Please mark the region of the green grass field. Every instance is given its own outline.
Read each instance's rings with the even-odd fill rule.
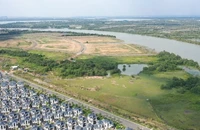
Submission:
[[[155,56],[105,56],[103,57],[110,58],[112,60],[114,60],[118,62],[119,63],[127,64],[140,63],[146,63],[146,64],[150,63],[155,62],[157,61],[157,57]],[[80,59],[89,59],[94,57],[96,56],[90,55],[81,55],[77,58]]]
[[[175,90],[161,90],[160,87],[161,85],[166,83],[168,80],[174,76],[181,78],[187,78],[188,74],[182,71],[159,73],[152,75],[141,74],[133,78],[126,76],[116,76],[109,78],[87,78],[63,79],[56,77],[51,74],[47,76],[50,81],[50,83],[55,85],[57,90],[61,89],[64,94],[65,91],[88,98],[92,100],[96,100],[113,107],[120,109],[116,110],[122,112],[129,114],[132,116],[140,116],[147,119],[153,119],[167,124],[179,128],[183,128],[187,129],[192,128],[197,128],[198,124],[192,117],[199,119],[198,114],[199,114],[197,105],[193,105],[191,104],[190,100],[196,103],[198,98],[193,95],[189,94],[185,95],[178,94]],[[181,125],[181,121],[183,121],[185,125]],[[191,95],[192,99],[189,98]],[[195,107],[191,109],[192,106]],[[115,109],[113,112],[115,113]]]
[[[173,90],[161,90],[160,87],[163,83],[164,84],[170,79],[175,76],[181,78],[187,78],[188,74],[182,71],[172,72],[160,73],[152,75],[148,75],[142,74],[137,77],[133,78],[126,76],[116,76],[109,78],[105,78],[101,79],[97,78],[87,78],[65,79],[59,79],[53,76],[49,76],[49,78],[53,84],[65,90],[63,91],[69,91],[88,98],[92,100],[97,100],[104,103],[114,107],[119,108],[119,111],[125,111],[126,113],[130,113],[144,117],[150,119],[152,119],[163,122],[175,127],[182,128],[180,124],[174,124],[179,122],[179,118],[172,115],[176,112],[176,114],[181,115],[183,111],[179,111],[180,107],[189,107],[190,105],[179,102],[182,104],[177,104],[178,107],[174,106],[170,111],[165,111],[164,106],[171,108],[171,104],[168,105],[169,101],[173,103],[173,101],[167,100],[168,96],[172,94],[175,98],[179,99],[181,97]],[[189,126],[183,128],[192,128],[190,122],[185,122],[185,126]],[[190,118],[190,115],[182,115],[182,119]],[[173,123],[172,119],[178,121]],[[95,90],[96,87],[99,90]],[[164,121],[167,120],[168,122]]]
[[[28,52],[32,53],[44,55],[44,56],[53,60],[59,61],[64,59],[68,59],[70,56],[71,55],[66,53],[60,52],[54,52],[56,51],[52,52],[50,51],[36,50],[31,50]]]

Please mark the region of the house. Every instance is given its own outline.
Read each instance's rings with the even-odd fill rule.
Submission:
[[[66,129],[67,126],[66,125],[63,121],[57,120],[55,123],[56,130],[61,130]]]
[[[113,127],[114,125],[112,121],[105,119],[102,120],[102,121],[104,128],[105,129],[109,129]]]
[[[9,89],[13,89],[17,87],[16,85],[17,85],[15,81],[10,81],[9,84]]]
[[[39,98],[42,102],[46,97],[47,99],[47,96],[43,94],[40,94],[39,97]]]
[[[59,102],[59,100],[57,98],[53,97],[50,98],[50,104],[52,105],[60,103]]]
[[[37,96],[38,97],[36,92],[33,90],[29,90],[30,97],[35,96]]]
[[[41,101],[42,106],[45,106],[49,104],[49,98],[46,98]]]
[[[19,99],[21,94],[18,90],[18,89],[15,88],[11,90],[11,94],[13,95],[11,95],[12,99]]]
[[[10,77],[7,75],[5,75],[2,79],[3,82],[9,82],[10,81]]]
[[[19,120],[20,118],[18,113],[12,112],[8,115],[9,120]]]
[[[40,110],[36,108],[32,108],[30,114],[31,112],[31,116],[34,117],[38,115],[42,116],[41,111]]]
[[[73,130],[76,124],[77,124],[75,120],[74,119],[70,117],[70,118],[67,119],[67,126],[72,126]]]
[[[6,105],[1,108],[1,113],[6,114],[8,114],[11,110],[11,109],[10,105]]]
[[[67,123],[67,129],[69,130],[73,130],[74,127],[73,124],[71,124]]]
[[[73,117],[73,113],[72,109],[69,109],[63,113],[65,118]]]
[[[21,93],[21,97],[24,98],[28,98],[29,96],[29,91],[25,89],[26,90],[22,90]]]
[[[29,130],[43,130],[41,126],[33,125],[35,126],[31,126],[33,127]]]
[[[84,127],[86,125],[86,121],[87,121],[85,116],[80,115],[77,119],[78,125],[82,127]]]
[[[19,112],[21,120],[28,119],[30,119],[31,115],[30,112],[29,112],[25,110],[22,110]]]
[[[93,126],[93,130],[101,130],[101,128],[98,128],[100,127],[96,124],[94,125]]]
[[[54,119],[58,120],[58,119],[62,120],[63,118],[63,113],[60,109],[60,111],[58,111],[55,113],[54,114]]]
[[[17,84],[17,88],[20,89],[24,87],[24,82],[22,81],[18,81]]]
[[[78,125],[74,127],[76,128],[73,130],[82,130],[82,127]]]
[[[43,116],[44,115],[47,113],[51,113],[51,109],[50,108],[46,106],[42,106],[41,111]]]
[[[42,123],[42,117],[39,115],[35,115],[37,116],[33,116],[32,118],[32,122],[35,126],[36,124],[39,125]]]
[[[3,81],[2,83],[1,81],[1,91],[3,91],[8,90],[9,86],[9,85],[7,81]]]
[[[12,111],[15,112],[19,112],[21,108],[21,100],[15,98],[11,100],[12,107]]]
[[[104,129],[104,125],[102,121],[100,120],[99,119],[95,125],[97,125],[99,129],[99,130],[103,130]]]
[[[26,103],[22,103],[21,108],[25,110],[29,110],[31,107],[30,103],[31,104],[30,102],[24,102]]]
[[[1,106],[4,107],[5,106],[9,106],[10,104],[10,102],[8,100],[4,99],[1,101]]]
[[[32,95],[32,97],[30,93],[31,99],[29,100],[33,101],[36,100],[40,100],[38,96],[36,95]]]
[[[19,112],[21,107],[22,106],[17,105],[13,105],[12,108],[12,112]]]
[[[7,120],[7,116],[4,114],[0,113],[0,122],[6,122]]]
[[[96,124],[97,118],[97,116],[93,113],[92,113],[88,115],[87,118],[88,122],[92,124]]]
[[[82,115],[82,109],[80,108],[74,108],[72,109],[74,117],[76,117],[80,115],[81,113]]]
[[[40,106],[40,100],[36,100],[32,101],[31,105],[32,105],[33,108],[39,108]]]
[[[30,98],[26,97],[22,97],[21,100],[22,105],[23,104],[27,103],[31,103],[31,102]]]
[[[86,126],[83,127],[83,130],[92,130],[93,129],[93,125],[89,123],[87,123]]]
[[[20,123],[22,127],[28,128],[31,127],[31,118],[30,118],[26,117],[28,118],[23,118]]]
[[[54,106],[53,104],[51,108],[52,112],[52,113],[56,113],[56,112],[61,110],[60,106],[56,104],[54,104]]]
[[[68,104],[63,102],[61,105],[61,108],[63,112],[67,110],[65,109],[70,109],[71,108],[70,104]]]
[[[0,124],[0,130],[7,130],[7,123],[5,121],[1,121]]]
[[[20,125],[19,124],[19,120],[10,120],[12,121],[8,124],[8,128],[11,129],[18,129]]]
[[[7,94],[6,94],[2,96],[2,100],[10,100],[10,96],[11,98],[10,93],[9,93]]]
[[[55,130],[55,126],[52,124],[46,123],[45,122],[44,127],[43,129],[46,130]]]
[[[43,121],[46,122],[52,122],[54,118],[53,119],[53,114],[51,113],[47,113],[49,114],[45,114],[43,117]]]

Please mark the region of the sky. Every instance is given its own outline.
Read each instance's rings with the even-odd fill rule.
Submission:
[[[199,6],[200,4],[200,0],[0,0],[0,16],[17,17],[68,17],[91,16],[200,16],[200,10]]]

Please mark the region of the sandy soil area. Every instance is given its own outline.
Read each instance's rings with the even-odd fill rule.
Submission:
[[[53,51],[57,51],[76,54],[78,53],[82,54],[88,54],[93,55],[91,54],[98,55],[109,55],[113,56],[118,55],[124,56],[122,55],[137,55],[144,54],[146,53],[144,49],[137,46],[136,45],[126,44],[122,41],[118,39],[110,37],[89,36],[74,36],[64,37],[60,36],[63,34],[55,33],[35,33],[31,34],[26,34],[22,36],[4,41],[0,41],[0,47],[8,47],[21,48],[25,50],[29,50],[33,49],[38,50]],[[82,50],[82,53],[79,52]]]

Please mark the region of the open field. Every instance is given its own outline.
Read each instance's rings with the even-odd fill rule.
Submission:
[[[95,105],[118,114],[125,115],[126,119],[128,115],[128,117],[141,123],[145,123],[151,126],[156,124],[160,129],[166,127],[156,122],[157,121],[163,122],[176,127],[181,128],[181,121],[179,121],[178,117],[174,117],[173,114],[167,114],[167,111],[162,107],[169,107],[171,106],[164,103],[168,102],[168,95],[172,94],[174,98],[180,99],[176,91],[172,90],[169,91],[160,89],[160,86],[165,83],[174,76],[186,79],[189,75],[182,71],[178,71],[174,72],[168,72],[161,74],[155,74],[150,76],[142,74],[133,78],[126,76],[115,76],[110,78],[102,77],[89,77],[69,79],[63,79],[55,76],[55,74],[51,73],[44,77],[33,77],[29,74],[25,74],[17,73],[17,75],[21,76],[40,84],[48,87],[55,90],[69,95],[91,103]],[[183,120],[191,117],[194,114],[199,112],[193,109],[193,113],[187,114],[183,115],[180,120]],[[182,106],[182,110],[187,110],[191,111],[187,104],[183,105],[180,101],[176,104]],[[181,115],[183,111],[179,111],[179,107],[173,107],[173,111],[171,108],[171,112],[176,112],[177,115]],[[191,122],[183,122],[185,123],[184,128],[191,128],[192,124]],[[163,105],[158,103],[160,100],[160,98],[167,98],[164,100],[162,100]],[[165,122],[165,120],[176,120],[177,125],[172,122],[174,121]],[[193,122],[193,124],[198,125],[198,122]],[[52,86],[48,86],[49,83]],[[163,115],[161,111],[164,111]],[[189,127],[185,127],[187,125]]]
[[[106,58],[110,58],[110,59],[115,61],[119,63],[120,64],[127,64],[142,63],[148,64],[154,62],[158,61],[157,60],[157,57],[155,56],[149,56],[143,55],[145,56],[140,56],[134,55],[136,56],[105,56]],[[96,57],[93,55],[88,55],[82,54],[84,55],[81,55],[77,58],[79,59],[83,59],[81,60],[85,59],[88,59]]]
[[[14,37],[14,38],[1,41],[0,42],[0,47],[3,48],[19,48],[25,50],[38,50],[50,52],[59,52],[71,54],[77,54],[81,51],[83,51],[82,53],[85,54],[94,55],[105,56],[122,56],[139,55],[154,54],[154,52],[150,51],[147,49],[143,47],[136,45],[131,45],[123,43],[121,40],[112,37],[96,36],[64,36],[63,37],[61,33],[33,33],[29,34],[25,34],[18,36]],[[84,50],[83,49],[84,46]]]
[[[91,43],[89,44],[96,43],[119,43],[124,42],[120,40],[115,38],[109,37],[104,37],[90,36],[71,36],[68,38],[70,38],[82,43]]]

